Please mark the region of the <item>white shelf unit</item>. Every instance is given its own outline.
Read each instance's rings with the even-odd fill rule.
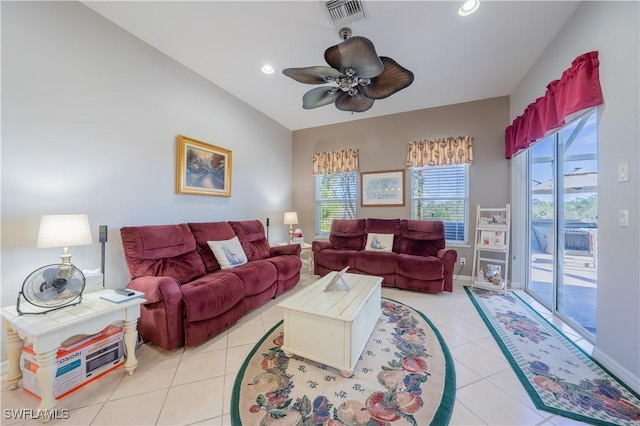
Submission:
[[[495,208],[488,208],[477,205],[475,240],[472,273],[472,287],[476,287],[496,291],[505,292],[508,285],[509,256],[510,230],[510,205],[508,204],[503,207]]]

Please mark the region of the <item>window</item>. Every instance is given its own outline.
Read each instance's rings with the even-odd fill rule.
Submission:
[[[345,173],[323,174],[316,175],[316,235],[328,237],[333,219],[356,219],[357,181],[358,172],[343,172]]]
[[[411,214],[412,219],[433,220],[442,220],[445,225],[445,236],[448,243],[466,244],[468,231],[468,165],[429,166],[412,168],[412,191]]]

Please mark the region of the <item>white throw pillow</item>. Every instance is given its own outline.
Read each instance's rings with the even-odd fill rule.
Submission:
[[[232,239],[219,241],[209,241],[207,242],[213,253],[217,261],[220,265],[221,269],[230,269],[241,265],[247,263],[247,257],[237,237],[233,237]]]
[[[393,247],[394,234],[383,234],[369,233],[367,237],[367,242],[365,248],[366,251],[391,252]]]

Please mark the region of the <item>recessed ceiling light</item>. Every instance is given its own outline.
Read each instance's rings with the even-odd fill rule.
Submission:
[[[266,64],[261,67],[262,72],[266,74],[273,74],[275,70],[274,69],[271,65]]]
[[[480,1],[478,0],[468,0],[459,8],[458,12],[460,16],[467,16],[472,14],[478,9]]]

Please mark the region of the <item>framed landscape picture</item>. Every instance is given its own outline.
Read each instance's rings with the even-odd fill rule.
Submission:
[[[220,196],[231,197],[231,171],[232,151],[180,135],[177,136],[176,193],[181,194]]]
[[[360,174],[361,180],[361,206],[405,206],[404,185],[404,170],[389,170],[391,171],[371,172],[363,172]]]

